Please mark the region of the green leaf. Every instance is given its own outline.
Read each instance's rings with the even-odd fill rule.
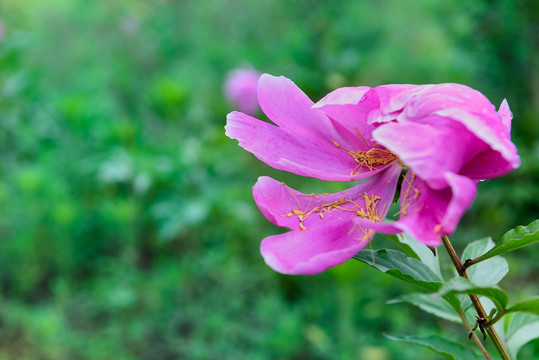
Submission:
[[[536,220],[527,226],[519,226],[507,232],[497,244],[486,253],[478,258],[476,262],[482,261],[507,252],[526,246],[530,245],[539,241],[539,220]]]
[[[445,283],[437,294],[441,296],[453,294],[472,294],[485,296],[492,300],[498,311],[503,311],[507,307],[508,299],[508,295],[501,289],[494,287],[481,287],[462,277],[456,277]]]
[[[354,258],[363,262],[383,272],[409,283],[416,285],[432,292],[438,291],[442,285],[442,280],[440,276],[435,273],[427,266],[418,260],[407,256],[401,251],[389,249],[382,249],[373,251],[363,251],[357,254]]]
[[[410,303],[429,313],[444,319],[458,323],[462,323],[462,320],[451,305],[442,298],[437,296],[434,294],[427,294],[417,293],[413,294],[405,295],[387,302],[391,304],[405,302]]]
[[[409,256],[415,258],[419,260],[429,267],[431,270],[442,278],[440,269],[439,258],[434,255],[433,251],[423,244],[418,241],[410,235],[406,233],[402,233],[398,235],[383,235],[399,246]]]
[[[464,359],[469,360],[478,360],[483,359],[481,355],[477,353],[473,350],[465,347],[460,344],[438,336],[399,336],[385,335],[388,339],[418,344],[428,348],[449,360],[460,360]]]
[[[468,278],[475,284],[482,287],[487,287],[495,285],[499,283],[507,273],[509,270],[507,261],[501,257],[496,257],[471,266],[467,269]],[[462,259],[474,259],[484,254],[495,246],[494,242],[489,237],[484,239],[475,241],[469,244],[465,249],[462,255]]]
[[[402,234],[395,235],[383,234],[384,238],[385,237],[400,247],[403,252],[408,256],[420,260],[419,256],[414,250],[407,242],[403,241],[403,239],[400,235]]]
[[[537,315],[539,315],[539,297],[533,297],[535,298],[528,299],[517,303],[509,307],[506,311],[506,313],[509,312],[522,312],[531,313]]]
[[[508,325],[506,333],[507,337],[506,341],[507,347],[513,358],[515,358],[520,348],[530,341],[539,337],[539,316],[531,314],[522,313],[518,313],[513,316]]]

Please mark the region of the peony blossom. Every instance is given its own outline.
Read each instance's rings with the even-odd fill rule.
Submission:
[[[253,69],[249,68],[238,68],[227,74],[224,86],[224,93],[229,103],[236,107],[241,111],[247,114],[253,115],[257,113],[258,109],[257,93],[258,81],[260,77],[260,73]]]
[[[479,92],[460,84],[418,85],[386,85],[373,88],[361,87],[337,89],[315,104],[287,78],[264,75],[259,80],[258,101],[262,110],[275,125],[238,112],[229,113],[226,128],[226,135],[237,140],[241,146],[272,167],[304,176],[333,181],[351,181],[370,177],[366,181],[350,189],[355,195],[346,192],[322,196],[300,194],[273,179],[261,178],[254,188],[255,201],[266,217],[277,225],[290,228],[291,232],[266,238],[262,243],[261,252],[269,266],[280,272],[292,274],[313,274],[347,260],[363,247],[376,231],[392,234],[407,231],[419,241],[430,246],[440,245],[442,236],[453,232],[463,214],[474,200],[477,181],[503,175],[519,166],[520,160],[510,137],[511,113],[505,99],[499,111]],[[387,223],[383,221],[394,194],[397,181],[402,171],[406,171],[400,191],[400,215],[397,221]],[[366,207],[373,202],[360,194],[376,197],[377,216],[366,216]],[[336,215],[326,216],[324,210],[329,206]],[[335,208],[335,201],[345,201]],[[358,237],[358,232],[368,235]]]

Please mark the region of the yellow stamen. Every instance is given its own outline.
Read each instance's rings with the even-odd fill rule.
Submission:
[[[377,205],[381,198],[373,194],[369,195],[365,193],[353,199],[343,197],[338,200],[331,202],[325,202],[311,209],[313,203],[312,199],[321,195],[309,194],[311,195],[295,194],[287,185],[287,189],[298,204],[298,208],[292,208],[291,211],[280,216],[289,218],[295,216],[299,222],[299,228],[303,231],[307,230],[304,223],[312,214],[317,213],[323,221],[325,219],[324,213],[337,210],[354,213],[360,217],[369,219],[373,221],[380,222],[386,211],[386,205],[383,207],[381,212],[379,212]],[[301,204],[297,196],[308,196],[309,200],[305,209]],[[364,235],[362,240],[367,239],[372,233],[372,231],[362,231]],[[364,200],[364,206],[361,206],[358,202]],[[327,196],[329,193],[323,193],[322,196]]]
[[[412,185],[416,177],[416,174],[412,174],[409,181],[405,175],[404,180],[408,186],[402,198],[401,210],[393,215],[396,216],[400,214],[407,216],[407,211],[409,206],[410,206],[419,198],[420,194],[419,190]],[[417,212],[421,210],[423,203],[414,211]],[[414,190],[414,194],[411,200],[410,199],[411,195],[410,190]]]
[[[369,171],[372,171],[376,165],[385,165],[395,160],[397,160],[397,156],[390,151],[386,149],[380,149],[376,147],[380,144],[374,144],[373,147],[366,151],[360,150],[354,151],[343,147],[335,141],[331,142],[338,148],[345,150],[354,160],[358,165],[352,170],[350,175],[355,175],[360,173],[365,166]],[[369,145],[365,139],[361,135],[356,128],[357,136],[363,140],[368,147]]]

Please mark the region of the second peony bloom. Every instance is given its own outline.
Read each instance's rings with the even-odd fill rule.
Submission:
[[[497,111],[487,98],[478,91],[459,84],[413,85],[386,85],[375,87],[348,87],[335,90],[316,103],[312,102],[290,79],[263,74],[258,82],[258,104],[274,125],[239,112],[232,112],[227,116],[226,135],[239,141],[239,145],[270,166],[300,175],[331,181],[352,181],[369,178],[350,189],[336,194],[302,194],[282,183],[262,176],[253,188],[254,199],[265,217],[276,225],[289,228],[290,232],[268,237],[262,241],[261,252],[267,264],[278,272],[289,274],[315,274],[348,260],[368,244],[375,232],[391,234],[406,232],[428,246],[440,246],[442,235],[450,235],[475,197],[477,181],[505,175],[520,165],[520,159],[510,137],[512,114],[505,99]],[[384,222],[395,193],[400,174],[404,177],[400,190],[400,213],[398,221]]]

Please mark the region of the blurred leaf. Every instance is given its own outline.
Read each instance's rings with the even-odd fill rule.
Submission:
[[[506,313],[509,312],[522,312],[531,313],[537,315],[539,315],[539,296],[537,297],[536,297],[519,302],[509,307],[506,311]]]
[[[439,257],[435,256],[432,250],[425,245],[421,243],[407,233],[402,233],[398,235],[383,235],[385,236],[396,244],[401,247],[404,252],[409,256],[418,259],[430,268],[434,272],[442,278],[439,261]]]
[[[507,327],[506,335],[507,337],[506,342],[507,348],[515,359],[521,347],[530,341],[539,337],[539,316],[531,314],[517,313],[511,319]]]
[[[433,294],[428,294],[416,293],[414,294],[408,294],[392,300],[387,303],[391,304],[403,302],[407,302],[419,307],[420,308],[425,311],[441,318],[458,323],[462,323],[462,320],[449,303],[444,300],[444,299]]]
[[[438,336],[402,336],[384,335],[388,338],[392,340],[407,342],[421,345],[439,354],[449,360],[478,360],[483,359],[483,357],[471,349],[465,347],[460,344]]]
[[[492,300],[499,312],[506,308],[508,301],[508,295],[501,289],[493,287],[480,287],[466,279],[461,277],[455,277],[443,285],[443,286],[437,294],[441,296],[449,294],[472,294],[485,296]]]
[[[518,226],[504,234],[501,240],[491,249],[486,253],[478,258],[477,262],[486,260],[493,257],[519,248],[533,244],[539,241],[539,220],[535,220],[535,221],[526,226]]]
[[[353,257],[383,272],[409,283],[416,285],[432,292],[438,291],[442,285],[442,279],[427,266],[418,260],[413,258],[408,257],[403,252],[389,249],[383,249],[372,251],[362,251]]]
[[[158,226],[158,237],[164,241],[171,241],[189,226],[193,226],[202,223],[207,216],[210,210],[208,204],[209,200],[199,198],[197,199],[175,199],[158,202],[152,206],[151,211],[153,217],[157,220]]]
[[[475,284],[482,287],[487,287],[495,285],[499,283],[509,270],[507,261],[501,257],[496,257],[486,261],[470,266],[466,271],[471,281]],[[462,259],[474,259],[484,254],[495,246],[494,242],[489,237],[484,239],[478,240],[471,243],[466,247],[462,255]]]

